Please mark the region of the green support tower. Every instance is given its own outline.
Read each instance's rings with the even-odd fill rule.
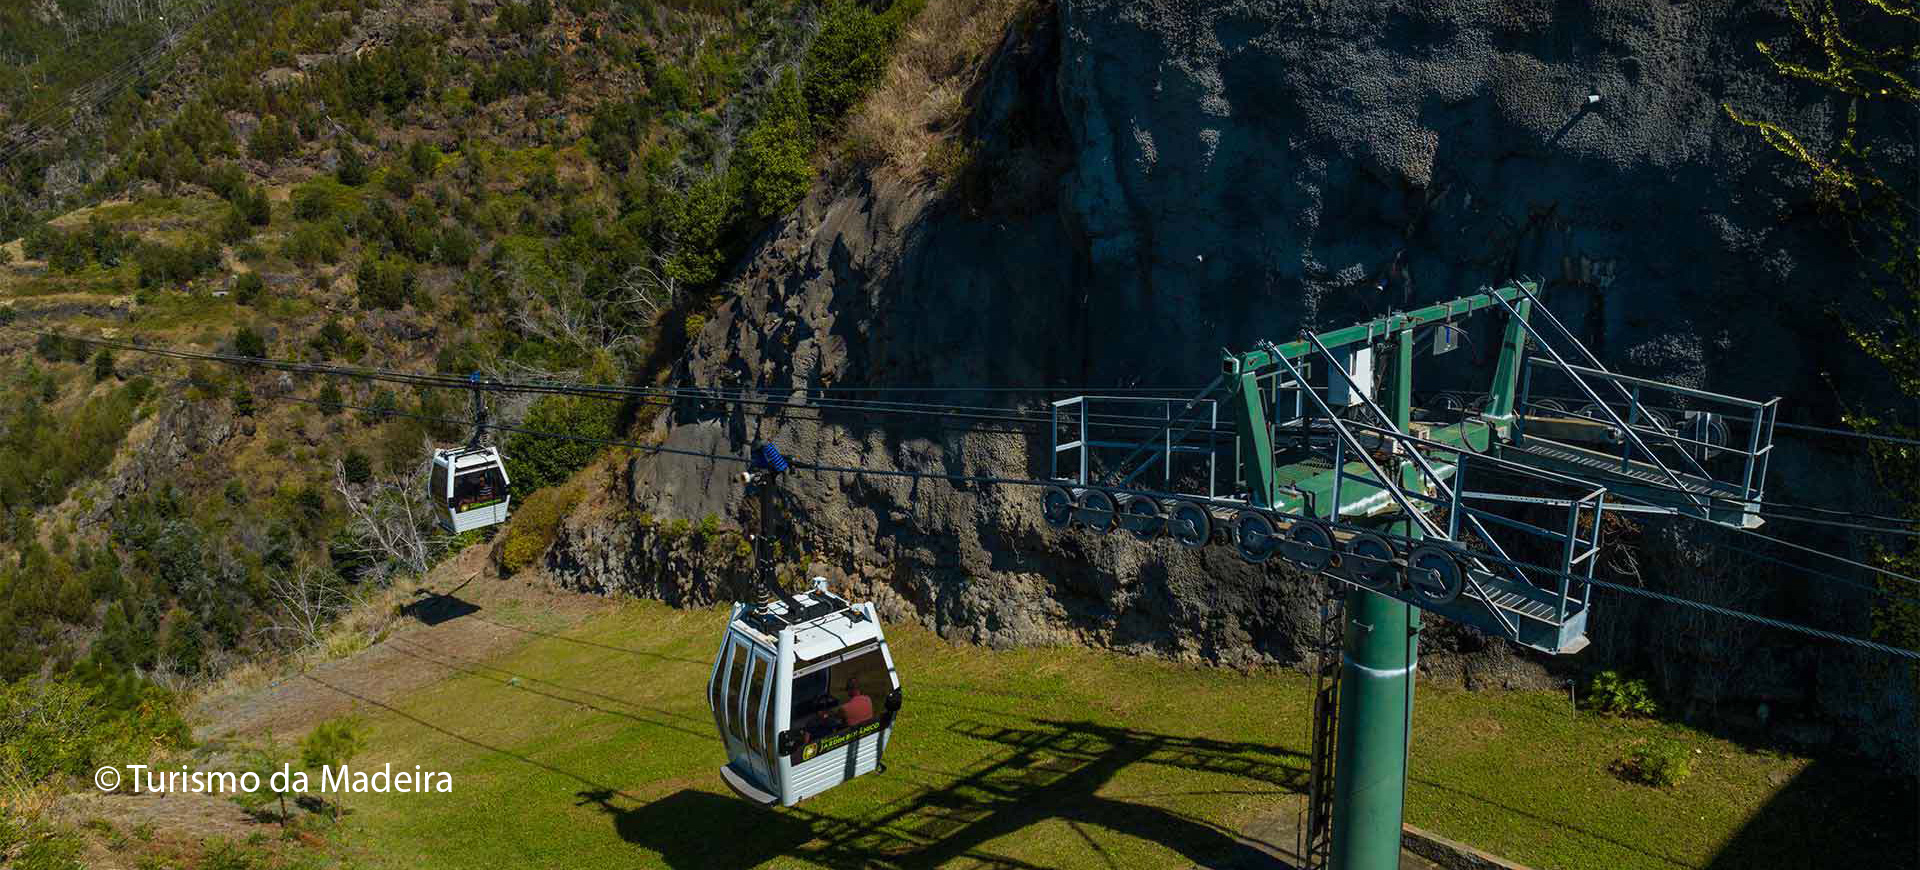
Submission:
[[[1388,870],[1399,865],[1418,639],[1428,613],[1548,655],[1583,650],[1604,516],[1627,499],[1641,512],[1685,514],[1744,529],[1758,524],[1778,399],[1756,401],[1610,372],[1541,301],[1533,282],[1513,281],[1496,288],[1328,331],[1221,355],[1220,376],[1194,397],[1080,396],[1053,402],[1052,485],[1042,495],[1045,522],[1203,547],[1222,540],[1250,563],[1278,559],[1345,592],[1343,610],[1322,610],[1310,788],[1300,856],[1309,868]],[[1417,356],[1450,353],[1461,344],[1460,324],[1478,313],[1505,316],[1497,347],[1486,389],[1444,392],[1416,415],[1412,389]],[[1134,431],[1142,420],[1166,421],[1144,440]],[[1658,405],[1687,407],[1681,419],[1666,418]],[[1096,451],[1124,451],[1117,463]]]

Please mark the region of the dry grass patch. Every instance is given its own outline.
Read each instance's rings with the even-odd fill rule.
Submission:
[[[945,141],[955,137],[965,116],[965,98],[1010,24],[1033,0],[929,0],[925,9],[908,23],[899,37],[892,60],[881,83],[849,119],[849,139],[859,156],[908,175],[933,168],[929,159]]]

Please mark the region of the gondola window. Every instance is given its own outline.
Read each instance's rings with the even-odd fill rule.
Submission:
[[[453,503],[456,510],[466,510],[496,502],[506,496],[506,482],[498,466],[492,466],[480,471],[462,473],[456,476]]]
[[[794,680],[792,717],[795,727],[805,732],[810,740],[818,741],[867,724],[884,715],[885,698],[892,685],[884,657],[877,646],[853,657],[804,671]]]
[[[730,667],[730,674],[727,684],[726,718],[730,732],[736,737],[744,739],[746,730],[740,712],[741,691],[744,684],[747,664],[751,657],[746,645],[742,642],[735,642]]]

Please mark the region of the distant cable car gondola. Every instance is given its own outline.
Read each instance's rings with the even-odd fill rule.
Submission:
[[[467,444],[460,447],[434,450],[428,493],[440,527],[456,534],[505,522],[508,518],[510,506],[509,480],[499,449],[484,443],[487,428],[486,411],[478,386],[479,377],[476,373],[471,379],[476,385],[473,393],[475,429]]]
[[[736,794],[764,805],[790,806],[861,775],[884,769],[883,759],[902,698],[898,676],[873,605],[856,604],[829,593],[826,578],[814,578],[812,590],[795,595],[768,581],[778,600],[759,604],[736,603],[721,642],[708,685],[708,702],[728,755],[721,777]],[[755,536],[755,574],[759,574],[771,482],[788,464],[772,445],[759,445],[746,481],[760,487],[762,534]]]

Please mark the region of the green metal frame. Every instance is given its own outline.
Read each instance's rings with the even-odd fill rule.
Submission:
[[[1421,612],[1403,601],[1369,591],[1355,590],[1349,597],[1344,628],[1330,861],[1335,870],[1388,870],[1399,866],[1415,670]],[[1405,434],[1411,427],[1415,330],[1487,310],[1506,310],[1502,302],[1514,304],[1517,316],[1510,314],[1491,386],[1486,418],[1504,434],[1511,425],[1526,341],[1527,292],[1512,285],[1317,335],[1326,350],[1392,342],[1388,397],[1384,407],[1396,429]],[[1241,482],[1255,507],[1273,508],[1279,500],[1281,470],[1276,464],[1263,382],[1280,355],[1290,362],[1318,353],[1313,341],[1303,339],[1237,354],[1224,353],[1223,362],[1239,444]],[[1386,522],[1402,534],[1417,538],[1421,528],[1404,517]],[[1338,520],[1342,505],[1330,504],[1314,513]],[[1394,473],[1405,479],[1415,471],[1404,459]],[[1470,438],[1463,423],[1458,434],[1464,445]]]

